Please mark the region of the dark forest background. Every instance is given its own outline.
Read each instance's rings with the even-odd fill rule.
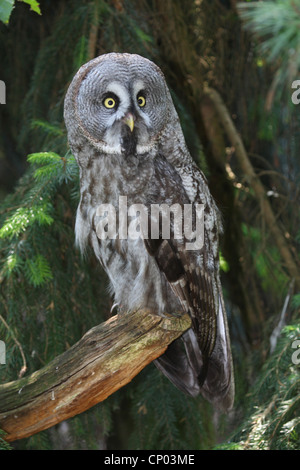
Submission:
[[[300,386],[297,348],[300,337],[300,270],[299,253],[300,241],[299,182],[300,106],[295,81],[300,80],[300,0],[238,2],[234,0],[63,0],[59,2],[40,0],[40,13],[30,10],[30,5],[17,0],[8,21],[0,23],[0,79],[6,83],[6,104],[0,104],[0,339],[6,342],[6,365],[0,365],[0,382],[4,383],[39,369],[73,344],[90,328],[109,318],[111,302],[107,294],[106,278],[92,256],[83,260],[74,246],[74,221],[79,192],[77,166],[68,148],[63,117],[64,96],[72,77],[82,64],[103,53],[114,51],[138,53],[154,61],[163,70],[181,120],[188,146],[194,159],[206,174],[212,192],[222,212],[225,230],[220,249],[223,285],[232,342],[236,383],[236,405],[228,415],[219,414],[201,398],[191,399],[181,394],[150,364],[131,383],[97,406],[48,430],[12,444],[17,449],[300,449]],[[0,15],[6,2],[0,2]]]

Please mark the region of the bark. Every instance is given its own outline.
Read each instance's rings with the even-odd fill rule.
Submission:
[[[163,318],[145,311],[138,311],[129,315],[115,316],[90,330],[73,346],[40,370],[24,378],[0,386],[0,428],[7,433],[5,439],[9,442],[30,436],[71,417],[83,412],[106,398],[132,380],[145,366],[164,353],[170,343],[180,336],[191,324],[189,316]]]
[[[99,24],[99,17],[98,6],[96,2],[95,4],[93,14],[93,19],[90,30],[88,44],[88,60],[91,60],[95,58],[97,54],[96,55],[97,45],[98,36]]]

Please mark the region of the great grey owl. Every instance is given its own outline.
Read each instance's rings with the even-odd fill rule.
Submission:
[[[176,110],[162,72],[153,62],[134,54],[109,53],[96,58],[81,67],[73,79],[66,94],[64,114],[70,147],[80,167],[80,189],[81,197],[77,212],[75,230],[77,244],[83,252],[89,243],[108,275],[112,294],[120,312],[128,312],[146,308],[159,315],[177,315],[188,311],[193,326],[169,346],[165,353],[155,361],[156,365],[177,387],[188,395],[195,396],[200,393],[217,407],[224,410],[232,408],[234,390],[230,342],[219,274],[219,258],[218,239],[221,228],[219,212],[211,195],[205,178],[192,159],[187,148]],[[193,208],[189,215],[195,237],[196,218],[196,204],[202,207],[204,217],[202,246],[188,250],[185,230],[180,233],[173,212],[169,217],[163,217],[161,207]],[[148,229],[144,219],[136,229],[140,236],[129,236],[129,224],[142,214],[138,210],[135,217],[128,211],[128,217],[121,222],[120,201],[128,207],[145,207],[151,214],[151,208],[160,208],[156,215],[148,215]],[[165,219],[170,222],[169,236],[164,236],[161,225]],[[117,221],[108,229],[110,207]],[[104,219],[104,234],[98,232]],[[186,223],[181,211],[182,227]],[[149,226],[154,227],[154,236]]]

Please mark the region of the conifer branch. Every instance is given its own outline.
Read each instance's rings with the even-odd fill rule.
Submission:
[[[179,317],[160,317],[145,311],[139,311],[126,315],[117,315],[88,331],[77,343],[40,370],[26,377],[0,386],[0,428],[7,433],[5,438],[8,442],[27,437],[83,412],[102,401],[132,380],[145,366],[164,353],[168,345],[190,327],[190,318],[186,315]]]

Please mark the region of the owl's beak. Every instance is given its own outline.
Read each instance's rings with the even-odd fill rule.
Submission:
[[[132,113],[128,112],[123,119],[123,122],[129,127],[131,132],[133,132],[134,126],[135,117],[134,116]]]

